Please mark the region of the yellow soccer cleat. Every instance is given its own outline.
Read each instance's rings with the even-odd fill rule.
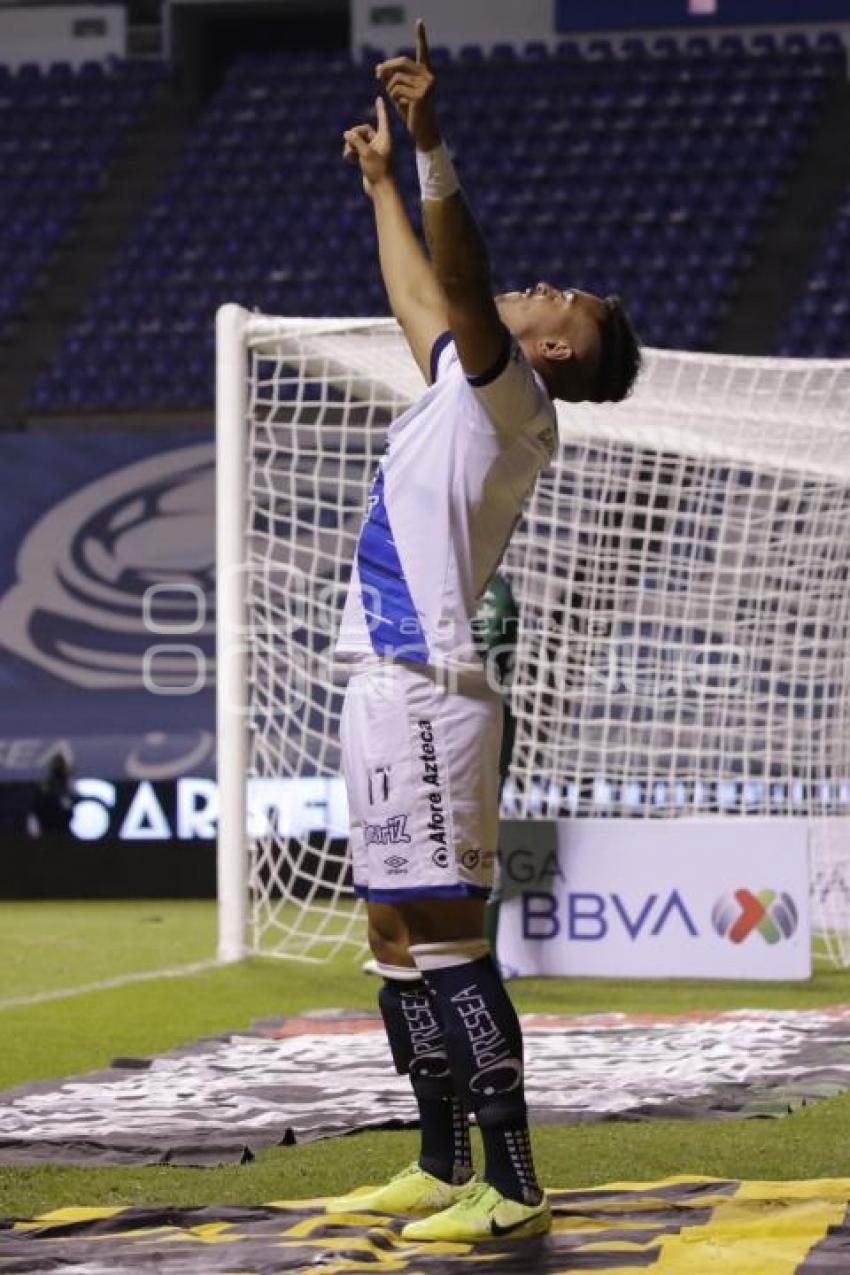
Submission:
[[[343,1213],[364,1211],[408,1215],[419,1215],[447,1210],[461,1199],[477,1180],[473,1177],[466,1183],[459,1185],[449,1184],[425,1171],[415,1161],[381,1186],[360,1188],[348,1194],[325,1201],[326,1213]]]
[[[552,1225],[551,1209],[545,1195],[538,1205],[525,1205],[504,1196],[495,1188],[483,1181],[469,1185],[458,1201],[438,1214],[406,1225],[401,1233],[404,1240],[418,1241],[471,1243],[487,1240],[520,1239],[548,1232]]]

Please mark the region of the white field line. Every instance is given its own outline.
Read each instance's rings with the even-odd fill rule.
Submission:
[[[95,992],[105,991],[160,978],[175,978],[197,974],[219,967],[219,962],[214,959],[163,969],[132,973],[74,987],[0,1000],[0,1011],[14,1008],[32,1006]]]

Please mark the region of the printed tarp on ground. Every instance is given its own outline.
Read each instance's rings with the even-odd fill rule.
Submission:
[[[334,1011],[296,1020],[279,1019],[256,1024],[253,1029],[203,1041],[154,1059],[119,1059],[110,1070],[70,1080],[33,1083],[0,1095],[0,1163],[171,1163],[208,1165],[246,1160],[261,1148],[370,1129],[414,1125],[417,1114],[408,1082],[394,1073],[379,1019]],[[617,1015],[581,1017],[526,1016],[527,1095],[534,1123],[552,1123],[660,1117],[716,1118],[783,1114],[809,1101],[850,1089],[850,1006],[814,1011],[749,1011],[665,1018]]]
[[[619,1275],[642,1269],[664,1275],[708,1275],[719,1272],[741,1275],[845,1275],[850,1266],[850,1180],[821,1180],[810,1182],[741,1182],[700,1178],[671,1178],[656,1184],[615,1184],[597,1189],[551,1192],[555,1227],[550,1235],[523,1241],[493,1241],[479,1246],[406,1244],[399,1235],[404,1220],[376,1214],[326,1215],[320,1201],[282,1202],[254,1208],[203,1208],[61,1209],[34,1221],[0,1224],[0,1275],[49,1271],[77,1275],[154,1272],[158,1275],[238,1275],[290,1275],[319,1269],[339,1275],[365,1270],[412,1275],[457,1275],[484,1267],[490,1275],[563,1275],[580,1270]]]

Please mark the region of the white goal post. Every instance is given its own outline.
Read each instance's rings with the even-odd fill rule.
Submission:
[[[520,607],[520,638],[512,698],[518,734],[502,812],[514,818],[804,816],[810,824],[813,918],[834,960],[850,964],[850,361],[753,358],[648,350],[635,394],[619,405],[559,404],[560,452],[539,483],[503,564]],[[346,814],[336,726],[346,674],[333,660],[334,637],[373,469],[385,446],[386,427],[425,387],[396,325],[388,319],[273,319],[227,304],[217,319],[217,563],[220,960],[258,952],[320,961],[343,949],[362,951],[364,920],[351,895],[345,860]]]

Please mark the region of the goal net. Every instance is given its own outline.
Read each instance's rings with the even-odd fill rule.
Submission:
[[[622,405],[559,405],[560,451],[538,484],[503,564],[520,609],[520,636],[512,696],[518,731],[502,814],[512,818],[797,816],[809,820],[814,924],[835,960],[850,962],[850,362],[733,357],[650,350],[635,394]],[[423,382],[393,321],[275,319],[226,306],[218,323],[219,778],[222,805],[219,846],[220,956],[231,960],[248,950],[317,960],[364,943],[363,916],[353,901],[345,855],[347,824],[337,736],[346,670],[333,659],[334,640],[371,478],[391,420],[424,390]]]

